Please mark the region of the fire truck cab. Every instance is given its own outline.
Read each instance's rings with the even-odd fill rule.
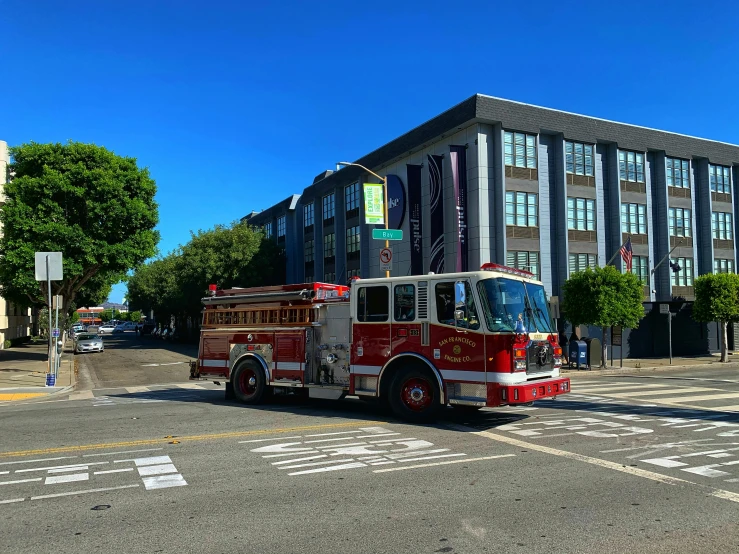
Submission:
[[[204,378],[227,382],[227,394],[244,403],[259,403],[268,391],[281,392],[305,390],[310,397],[341,399],[346,394],[378,398],[389,403],[396,415],[411,421],[432,420],[445,405],[473,409],[527,403],[569,392],[569,379],[560,376],[562,353],[549,313],[544,287],[530,273],[494,264],[485,264],[480,271],[446,274],[354,280],[349,287],[320,283],[217,291],[205,298],[198,360],[191,364],[191,379]]]

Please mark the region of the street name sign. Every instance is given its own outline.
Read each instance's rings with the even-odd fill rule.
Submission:
[[[398,241],[403,239],[403,230],[381,229],[372,229],[372,238],[378,240],[391,240]]]

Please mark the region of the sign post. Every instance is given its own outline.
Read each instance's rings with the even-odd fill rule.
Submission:
[[[619,347],[620,359],[620,363],[619,367],[623,367],[623,357],[622,334],[622,327],[618,326],[613,326],[611,329],[611,339],[612,347],[617,346]],[[613,351],[612,353],[611,362],[611,366],[613,366]]]
[[[62,252],[35,252],[35,279],[38,281],[46,281],[47,285],[49,336],[49,362],[46,384],[48,386],[55,386],[56,374],[55,363],[56,359],[53,334],[52,329],[52,305],[51,282],[53,280],[57,281],[63,279]]]
[[[668,331],[669,353],[669,362],[672,366],[672,346],[671,327],[671,323],[672,315],[670,309],[670,304],[660,304],[660,314],[668,314]]]
[[[382,184],[378,184],[364,183],[365,212],[365,220],[367,224],[384,224],[385,232],[389,232],[389,225],[387,195],[387,177],[380,177],[373,173],[383,181]],[[386,235],[385,240],[385,249],[389,249],[389,239]],[[385,276],[390,278],[390,270],[387,268]],[[373,229],[373,239],[375,235]]]

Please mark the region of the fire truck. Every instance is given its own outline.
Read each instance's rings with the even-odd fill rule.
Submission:
[[[226,382],[226,396],[247,404],[258,404],[269,393],[301,393],[315,398],[338,399],[348,395],[385,400],[399,417],[416,422],[432,420],[445,405],[468,409],[523,404],[569,392],[570,380],[559,375],[563,356],[550,315],[544,286],[528,272],[490,263],[473,272],[353,280],[349,286],[319,283],[222,290],[212,285],[204,304],[198,359],[190,363],[191,378]]]

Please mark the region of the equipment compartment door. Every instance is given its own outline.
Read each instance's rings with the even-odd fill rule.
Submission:
[[[273,378],[274,381],[286,380],[303,382],[303,376],[305,357],[304,349],[305,347],[305,337],[303,333],[278,333],[275,334],[276,347],[275,352]]]

